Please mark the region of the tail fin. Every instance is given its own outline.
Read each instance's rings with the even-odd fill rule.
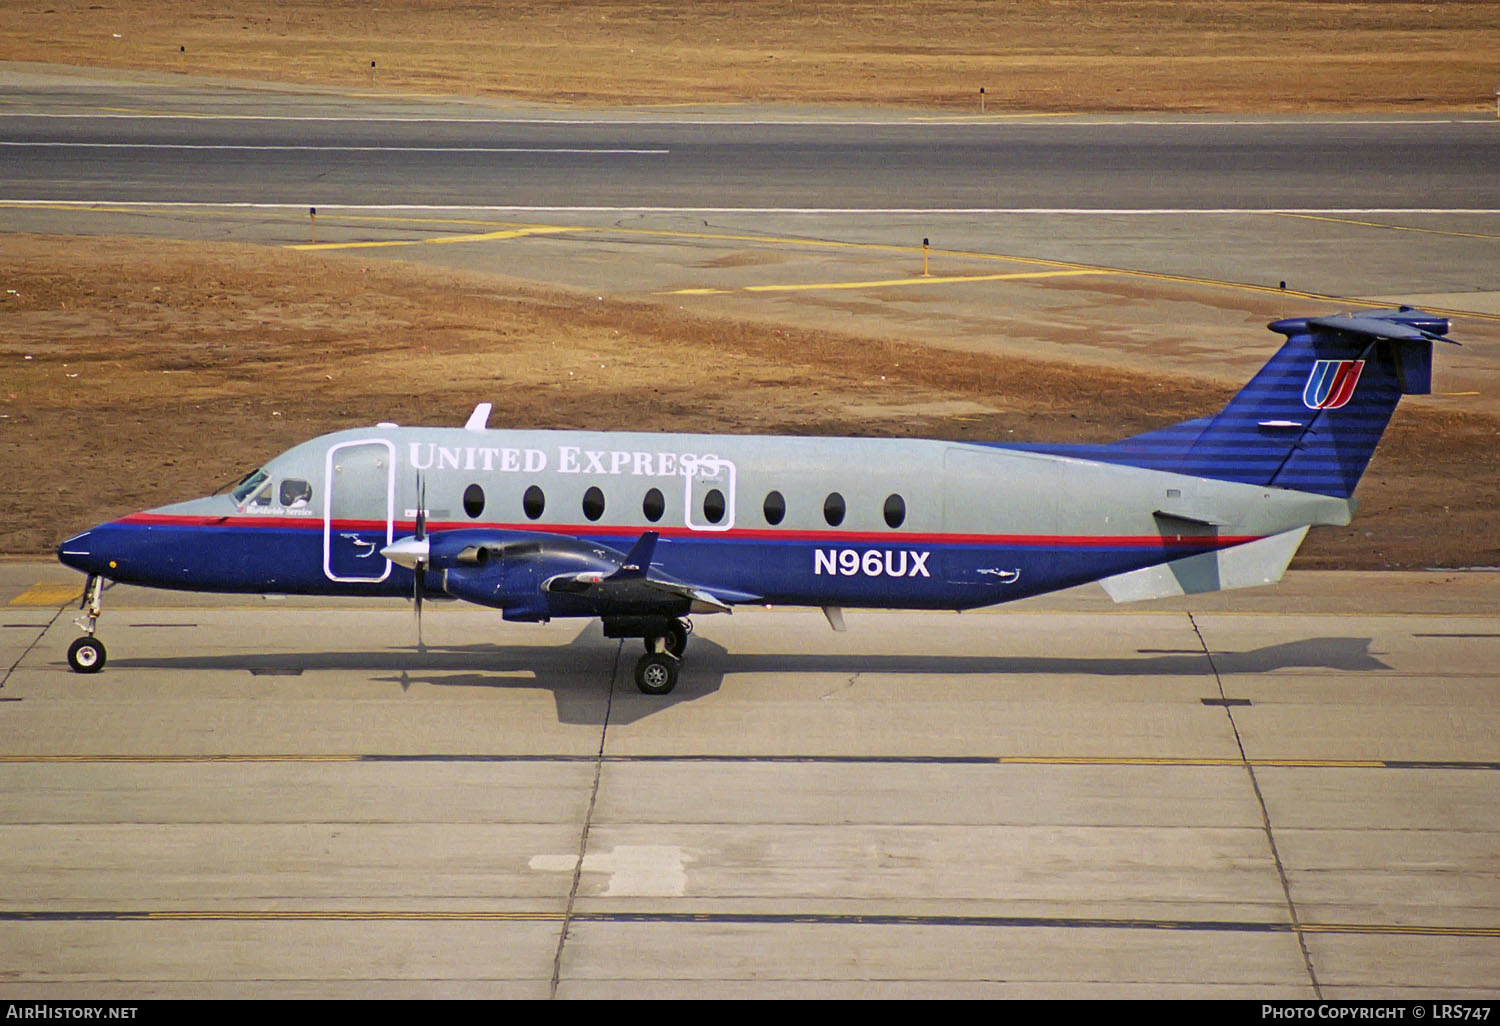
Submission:
[[[1402,394],[1429,393],[1433,340],[1447,341],[1448,320],[1406,307],[1344,316],[1279,320],[1268,326],[1289,339],[1262,369],[1218,414],[1102,447],[1103,460],[1210,478],[1298,490],[1343,498],[1351,496]]]

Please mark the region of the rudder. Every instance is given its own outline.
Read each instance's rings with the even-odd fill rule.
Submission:
[[[1352,495],[1402,395],[1429,393],[1433,342],[1447,334],[1448,320],[1408,308],[1334,317],[1289,319],[1271,323],[1270,328],[1287,336],[1287,343],[1208,425],[1187,454],[1185,472],[1346,498]]]
[[[1342,498],[1351,496],[1402,395],[1429,393],[1433,340],[1447,341],[1448,319],[1410,308],[1319,318],[1298,318],[1275,321],[1268,327],[1287,336],[1287,342],[1218,414],[1114,443],[1094,458],[1215,479],[1298,490]]]

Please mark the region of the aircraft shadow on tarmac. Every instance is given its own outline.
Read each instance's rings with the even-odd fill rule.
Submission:
[[[540,688],[554,692],[560,723],[633,722],[677,703],[699,700],[718,691],[730,674],[904,675],[947,678],[1042,675],[1123,678],[1262,674],[1293,668],[1361,672],[1391,669],[1369,651],[1373,638],[1316,637],[1239,652],[1204,651],[1138,649],[1133,654],[1103,657],[888,654],[734,653],[698,634],[690,643],[679,686],[668,696],[645,696],[635,689],[632,670],[641,647],[635,643],[610,641],[587,629],[566,645],[426,645],[357,651],[240,653],[229,655],[115,659],[111,668],[192,671],[244,671],[263,676],[291,676],[320,671],[370,671],[374,682],[399,684],[403,692],[418,684],[435,687]]]

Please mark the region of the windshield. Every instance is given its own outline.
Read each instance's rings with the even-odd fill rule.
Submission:
[[[268,476],[264,469],[257,470],[243,478],[231,493],[237,504],[241,504],[268,480]]]

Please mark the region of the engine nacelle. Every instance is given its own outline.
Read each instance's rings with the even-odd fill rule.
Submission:
[[[505,619],[544,620],[562,611],[561,607],[567,605],[567,595],[553,595],[544,588],[545,582],[560,575],[595,574],[606,576],[618,570],[623,557],[608,549],[583,546],[569,539],[550,540],[518,535],[515,541],[499,540],[493,532],[453,531],[431,535],[431,568],[441,571],[442,590],[453,597],[505,610]]]

